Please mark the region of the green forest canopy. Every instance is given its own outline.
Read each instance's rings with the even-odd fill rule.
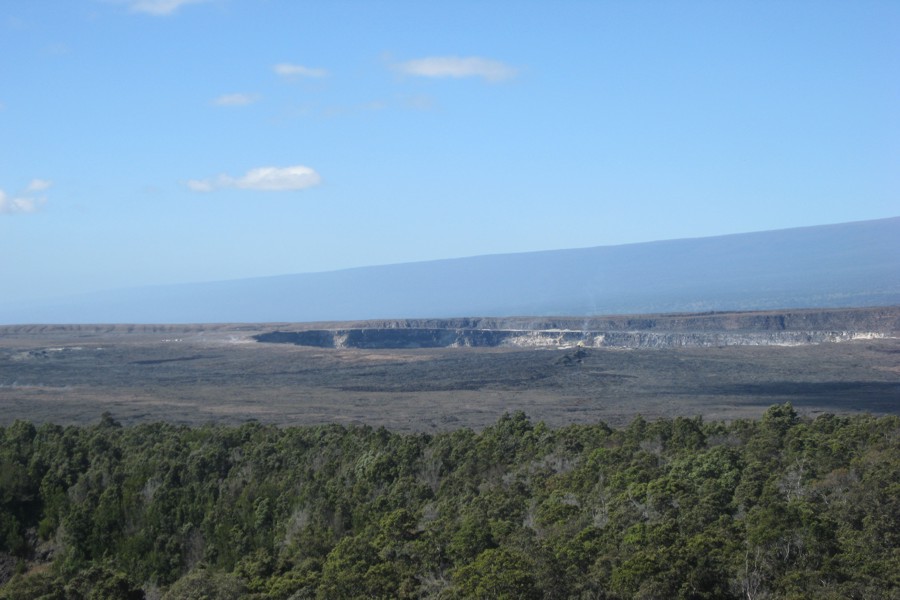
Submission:
[[[0,599],[37,598],[544,598],[896,598],[900,580],[900,417],[826,416],[801,420],[789,404],[770,407],[761,419],[724,423],[682,418],[650,422],[638,417],[626,428],[614,430],[602,423],[551,429],[517,412],[479,433],[466,429],[437,434],[397,434],[368,427],[325,426],[284,428],[260,425],[187,427],[161,423],[122,427],[107,415],[91,428],[22,422],[0,429],[0,567]]]

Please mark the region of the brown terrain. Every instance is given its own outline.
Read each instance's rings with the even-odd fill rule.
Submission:
[[[859,309],[574,318],[409,320],[347,323],[171,325],[37,325],[0,327],[0,426],[18,419],[65,424],[94,423],[106,410],[124,424],[160,420],[186,424],[260,422],[293,425],[326,423],[365,424],[401,431],[433,431],[461,427],[481,428],[494,422],[502,413],[520,410],[551,425],[603,421],[619,426],[639,414],[649,418],[700,415],[710,420],[759,416],[771,404],[790,401],[802,414],[871,412],[900,414],[900,307]]]

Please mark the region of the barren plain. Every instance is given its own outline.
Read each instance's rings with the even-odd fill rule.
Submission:
[[[504,413],[519,410],[550,425],[604,421],[614,426],[629,422],[637,413],[649,418],[701,415],[709,420],[757,417],[770,405],[789,401],[803,414],[868,412],[900,414],[900,340],[896,337],[799,345],[650,348],[532,348],[510,347],[381,349],[308,347],[282,343],[259,343],[253,336],[286,329],[285,323],[249,325],[19,326],[0,327],[0,425],[19,419],[64,424],[94,423],[105,411],[124,424],[159,420],[185,424],[236,423],[252,420],[283,425],[331,423],[380,425],[395,431],[435,431],[461,427],[483,428]]]

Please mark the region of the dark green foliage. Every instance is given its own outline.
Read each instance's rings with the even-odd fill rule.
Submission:
[[[520,552],[501,548],[485,550],[472,562],[461,567],[455,571],[456,594],[461,598],[509,600],[542,598],[542,592],[537,588],[533,575],[534,563]]]
[[[189,573],[177,581],[162,598],[162,600],[204,600],[214,598],[218,600],[238,600],[247,592],[242,580],[233,574],[215,573],[203,569],[199,569]]]
[[[118,570],[105,560],[89,565],[68,577],[46,571],[39,571],[25,575],[17,575],[5,586],[0,591],[0,598],[8,600],[140,600],[144,598],[144,593],[127,574]]]
[[[189,428],[159,423],[123,428],[107,415],[95,426],[82,428],[16,423],[0,430],[0,554],[22,571],[0,588],[0,599],[140,598],[149,589],[165,598],[688,598],[891,598],[900,584],[900,418],[821,416],[809,422],[787,405],[771,407],[760,420],[718,424],[683,418],[650,422],[639,418],[620,431],[601,424],[552,430],[520,413],[506,416],[479,434],[465,429],[436,435],[398,435],[380,428],[327,426],[282,429],[260,425]]]

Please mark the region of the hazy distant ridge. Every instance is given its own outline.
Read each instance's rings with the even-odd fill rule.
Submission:
[[[151,287],[93,294],[25,309],[0,312],[0,321],[8,323],[112,323],[258,322],[451,317],[458,316],[583,315],[773,309],[777,308],[879,306],[900,304],[900,217],[870,221],[765,232],[626,245],[476,257],[208,283]]]

